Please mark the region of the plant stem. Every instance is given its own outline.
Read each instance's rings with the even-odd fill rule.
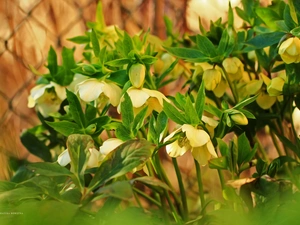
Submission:
[[[238,98],[239,100],[238,95],[236,91],[235,87],[231,81],[230,80],[226,71],[222,65],[222,69],[225,75],[227,81],[231,90],[235,103],[236,105],[239,101],[238,102]]]
[[[258,137],[257,136],[256,134],[254,137],[255,142],[258,144],[258,148],[263,157],[262,158],[268,163],[269,163],[269,159],[267,154],[262,145]]]
[[[134,192],[135,192],[140,195],[146,199],[150,202],[154,204],[159,207],[162,207],[161,203],[156,200],[148,195],[142,191],[135,187],[133,187]]]
[[[182,177],[180,171],[176,158],[172,158],[172,160],[176,174],[180,191],[181,198],[183,209],[183,218],[186,222],[188,219],[188,212],[187,201],[185,189],[183,183]]]
[[[201,169],[199,164],[197,160],[194,160],[196,169],[197,179],[199,191],[199,195],[201,203],[202,213],[205,214],[205,202],[203,186],[202,180]]]

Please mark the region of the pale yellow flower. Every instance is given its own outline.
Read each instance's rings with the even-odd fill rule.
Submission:
[[[108,98],[110,103],[114,106],[116,106],[119,104],[121,96],[121,92],[122,92],[121,88],[116,85],[116,84],[112,82],[108,82],[100,80],[93,78],[85,80],[77,85],[77,92],[79,93],[79,97],[84,101],[86,102],[90,102],[98,99],[99,97],[104,96]]]
[[[206,165],[211,157],[217,157],[215,150],[208,133],[202,129],[197,128],[192,126],[193,125],[184,124],[165,138],[164,141],[165,142],[169,141],[176,134],[180,133],[179,137],[177,140],[166,146],[166,150],[168,154],[172,157],[176,157],[181,156],[190,150],[194,158],[198,161],[200,165]]]
[[[280,47],[278,52],[284,62],[287,64],[295,63],[299,63],[300,61],[300,41],[298,37],[291,37],[281,43]]]
[[[30,94],[28,97],[28,107],[32,109],[35,105],[37,109],[44,117],[48,117],[51,113],[54,113],[58,111],[63,100],[66,99],[66,88],[57,84],[53,82],[48,83],[50,84],[40,84],[31,89]]]
[[[285,79],[283,77],[279,76],[274,78],[272,78],[270,83],[267,88],[267,92],[268,92],[270,96],[277,96],[282,95],[283,85],[284,87]]]
[[[131,83],[133,87],[138,88],[142,87],[144,83],[146,71],[146,69],[145,65],[137,63],[139,64],[137,64],[132,65],[129,69],[129,78]]]
[[[123,141],[117,138],[110,138],[106,140],[105,140],[100,148],[100,150],[101,154],[106,155],[107,155],[122,144],[124,143]]]
[[[89,148],[89,152],[90,152],[89,158],[87,164],[87,168],[91,168],[98,167],[100,164],[100,159],[99,161],[100,156],[100,152],[97,149],[93,148]],[[61,166],[65,166],[69,164],[71,161],[70,155],[69,154],[68,149],[66,149],[59,155],[57,161]]]
[[[232,122],[234,122],[234,124],[241,125],[246,125],[248,124],[248,120],[246,116],[241,112],[237,110],[233,109],[230,109],[226,122],[226,124],[230,127],[234,126],[233,125]]]
[[[231,57],[233,58],[226,58],[222,63],[224,69],[228,75],[228,78],[232,81],[236,80],[240,80],[243,77],[244,67],[243,63],[241,62],[239,58],[235,57]]]
[[[221,72],[217,69],[208,69],[204,71],[203,76],[203,80],[205,84],[205,88],[210,91],[213,91],[218,85],[221,81],[222,80],[222,76]]]
[[[146,114],[147,116],[151,114],[153,110],[159,112],[161,112],[163,108],[163,100],[168,101],[170,101],[160,92],[155,90],[151,90],[146,88],[137,89],[139,88],[130,87],[127,91],[128,94],[132,102],[134,113],[136,114],[140,111],[145,107],[148,106],[148,109]],[[118,107],[118,111],[120,114],[120,107],[122,103],[122,99]]]

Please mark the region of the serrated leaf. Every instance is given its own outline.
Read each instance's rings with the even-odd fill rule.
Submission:
[[[163,110],[169,118],[178,124],[182,124],[180,125],[187,123],[187,122],[183,114],[178,111],[175,107],[166,101],[164,99]]]
[[[112,197],[124,200],[128,200],[133,197],[133,193],[131,185],[129,182],[130,181],[117,181],[105,186],[98,189],[95,193],[94,197],[92,201],[95,201],[99,199],[110,197]]]
[[[116,129],[115,133],[117,138],[122,140],[125,141],[132,139],[133,137],[131,130],[127,127],[126,128],[123,124],[119,124]]]
[[[164,47],[167,51],[173,55],[174,55],[180,58],[189,60],[190,59],[196,59],[200,62],[206,62],[209,58],[200,51],[200,50],[188,48],[172,47],[173,48],[165,47]]]
[[[126,91],[123,96],[124,100],[121,103],[121,109],[122,121],[125,127],[129,128],[130,131],[132,128],[132,123],[134,119],[134,115],[132,101]]]
[[[22,133],[20,138],[23,145],[27,148],[29,152],[45,161],[51,161],[52,159],[51,155],[50,150],[45,144],[45,143],[39,140],[36,136],[31,133],[27,131],[26,131]]]
[[[134,135],[136,135],[138,130],[139,130],[142,126],[143,128],[144,122],[148,108],[149,107],[146,107],[142,109],[135,117],[133,121],[133,122],[132,126],[135,132],[134,131]]]
[[[71,122],[67,121],[49,122],[46,121],[46,123],[56,131],[61,134],[67,137],[72,134],[83,134],[84,132],[84,130],[80,128],[78,124]]]
[[[256,36],[245,43],[246,44],[251,46],[252,47],[251,50],[259,49],[267,47],[278,43],[280,40],[285,34],[286,33],[282,32],[277,31],[279,32],[264,33]]]
[[[199,122],[199,120],[197,112],[193,105],[189,96],[188,95],[186,99],[185,110],[185,116],[188,123],[193,125],[197,125]]]
[[[100,47],[96,32],[95,31],[93,28],[92,31],[90,34],[90,38],[92,45],[95,56],[98,57],[100,56]]]
[[[158,115],[155,129],[158,134],[160,134],[164,131],[167,126],[168,122],[168,118],[166,114],[165,115],[164,111],[163,111]]]
[[[211,41],[206,37],[198,34],[196,37],[196,42],[200,52],[201,52],[206,56],[213,57],[217,56],[217,52],[215,47]]]
[[[229,149],[228,146],[222,139],[218,138],[217,139],[218,145],[220,152],[222,156],[228,156]]]
[[[69,110],[74,120],[82,130],[83,129],[86,127],[86,120],[82,110],[81,105],[77,96],[72,92],[67,89],[66,88],[67,95],[67,99],[69,103]]]
[[[89,149],[94,147],[94,142],[91,136],[87,135],[73,134],[68,137],[67,142],[67,148],[70,156],[71,162],[70,161],[71,167],[71,172],[75,175],[76,179],[74,179],[74,181],[80,190],[82,190],[85,184],[84,173],[87,166],[87,162],[90,155]]]
[[[131,38],[126,31],[125,33],[124,31],[123,46],[124,56],[127,57],[130,52],[134,49],[133,44],[133,42]]]
[[[55,51],[51,45],[49,52],[48,53],[48,64],[47,66],[50,72],[50,73],[52,76],[56,74],[58,70],[57,60],[57,56]]]
[[[247,138],[245,132],[238,137],[238,157],[237,162],[239,167],[244,163],[247,157],[250,152],[251,146],[250,148],[250,144]]]
[[[123,58],[119,59],[116,59],[106,62],[105,61],[105,65],[115,67],[121,67],[130,63],[132,61],[128,58]]]
[[[216,158],[214,158],[210,159],[209,162],[209,168],[214,169],[221,169],[225,170],[228,169],[227,160],[228,159],[224,156]]]
[[[72,174],[69,170],[64,167],[61,166],[55,162],[55,163],[42,162],[38,162],[36,163],[32,163],[27,165],[27,168],[37,174],[47,176],[71,176]]]
[[[107,160],[102,163],[96,173],[89,185],[89,189],[91,190],[102,185],[108,181],[114,178],[119,177],[127,173],[132,171],[139,166],[146,162],[151,156],[153,150],[154,150],[155,146],[149,142],[145,140],[129,140],[121,145],[107,156]]]
[[[77,36],[72,38],[66,39],[68,40],[75,43],[79,44],[88,43],[90,42],[90,38],[87,36]]]
[[[265,7],[258,7],[260,8],[256,8],[255,12],[266,25],[270,28],[274,30],[278,29],[277,26],[276,21],[280,20],[281,19],[280,17],[273,9]]]
[[[196,97],[195,104],[195,108],[199,119],[201,120],[204,109],[205,101],[205,88],[204,81],[202,81]]]

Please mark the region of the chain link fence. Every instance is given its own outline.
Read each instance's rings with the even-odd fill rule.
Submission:
[[[0,0],[0,6],[0,104],[0,164],[3,169],[0,169],[0,179],[8,178],[9,172],[3,168],[8,168],[7,163],[7,157],[11,156],[23,159],[34,161],[39,160],[28,153],[21,144],[19,137],[22,130],[33,126],[38,123],[34,110],[27,107],[27,97],[37,77],[31,72],[30,67],[34,68],[41,73],[46,73],[47,71],[44,66],[47,59],[47,54],[51,45],[59,53],[63,46],[70,47],[76,46],[66,39],[82,34],[87,30],[86,23],[95,20],[96,8],[98,0]],[[107,25],[114,24],[127,31],[132,35],[142,29],[146,30],[150,28],[152,32],[163,38],[165,34],[165,30],[162,16],[166,15],[170,18],[178,30],[184,32],[188,30],[186,20],[186,11],[189,0],[102,0],[104,15]]]

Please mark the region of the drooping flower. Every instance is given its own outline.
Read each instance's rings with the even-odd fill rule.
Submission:
[[[51,113],[54,113],[58,111],[63,100],[66,99],[66,88],[57,84],[53,82],[48,83],[50,84],[40,84],[31,89],[30,94],[28,97],[28,107],[32,109],[35,105],[37,109],[44,117],[48,117]]]
[[[279,76],[274,78],[272,78],[270,83],[267,88],[267,92],[268,92],[270,96],[278,96],[282,95],[283,88],[285,81],[285,79],[283,77]]]
[[[284,62],[287,64],[295,63],[299,63],[300,61],[300,41],[298,37],[291,37],[281,43],[280,47],[278,52]]]
[[[213,68],[215,69],[208,69],[204,71],[203,76],[203,80],[205,84],[205,88],[210,91],[213,91],[218,85],[221,82],[222,76],[221,72],[217,69]]]
[[[131,83],[133,87],[138,88],[142,87],[145,79],[146,69],[145,65],[138,63],[133,65],[132,65],[129,70],[129,78]]]
[[[121,88],[114,84],[116,83],[103,81],[93,78],[85,80],[77,85],[77,92],[79,93],[79,97],[84,101],[86,102],[90,102],[96,100],[100,97],[102,96],[108,98],[109,102],[114,106],[116,106],[119,104],[121,95]]]
[[[110,138],[106,140],[105,140],[100,148],[100,150],[101,154],[102,154],[106,156],[107,155],[112,151],[118,147],[125,142],[117,138]]]
[[[179,134],[178,139],[171,143],[166,146],[166,150],[168,154],[172,157],[176,157],[181,156],[187,152],[187,151],[191,151],[194,158],[198,161],[200,165],[206,165],[208,161],[211,157],[217,157],[215,150],[210,138],[209,134],[201,128],[199,129],[189,124],[185,124],[173,132],[164,139],[164,142],[166,142],[173,138],[175,134]]]
[[[170,101],[160,92],[155,90],[151,90],[146,88],[137,89],[139,88],[130,87],[127,91],[128,94],[132,102],[134,113],[136,114],[140,111],[145,107],[148,106],[147,112],[146,115],[150,115],[153,110],[159,112],[161,112],[163,107],[163,100]],[[122,99],[118,107],[118,112],[120,112],[120,106],[122,103]]]
[[[93,148],[89,148],[90,155],[87,164],[87,168],[89,168],[98,167],[100,164],[100,153],[97,149]],[[66,149],[59,155],[57,161],[61,166],[65,166],[69,164],[71,161],[70,155],[68,151],[68,149]]]
[[[243,76],[244,66],[240,59],[236,57],[231,57],[233,58],[226,58],[222,63],[224,69],[228,75],[228,78],[232,81],[236,80],[240,80]]]

